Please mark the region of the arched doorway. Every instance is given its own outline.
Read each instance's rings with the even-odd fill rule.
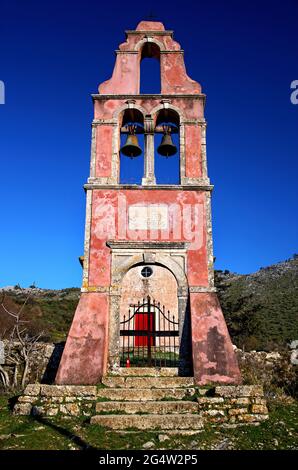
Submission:
[[[132,367],[179,367],[179,351],[180,347],[179,330],[178,299],[177,281],[174,276],[167,268],[158,265],[143,264],[130,268],[123,279],[121,289],[120,314],[120,366],[126,366],[128,361]]]

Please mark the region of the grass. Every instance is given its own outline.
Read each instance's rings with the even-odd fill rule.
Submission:
[[[270,419],[258,426],[244,426],[233,429],[207,426],[198,434],[188,436],[168,434],[170,439],[159,443],[159,434],[167,435],[167,431],[136,431],[129,433],[124,433],[109,432],[103,427],[96,425],[91,426],[86,418],[73,418],[60,416],[52,418],[48,418],[21,416],[13,416],[9,404],[11,400],[8,396],[0,396],[0,449],[60,450],[79,449],[112,449],[141,449],[145,442],[152,441],[155,445],[155,449],[236,449],[240,450],[251,449],[261,450],[274,449],[298,449],[298,403],[284,405],[276,404],[270,414]]]
[[[154,347],[152,347],[151,358],[151,362],[154,367],[179,367],[179,355],[174,352],[165,352]],[[125,351],[120,360],[120,366],[125,368],[126,364],[126,360],[129,356],[131,366],[144,367],[148,367],[149,361],[147,348],[139,347],[141,348],[136,347],[134,351]]]

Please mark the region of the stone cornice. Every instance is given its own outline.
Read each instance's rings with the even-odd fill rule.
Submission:
[[[198,293],[213,292],[217,292],[217,289],[214,287],[196,286],[190,286],[189,288],[189,292],[192,293]]]
[[[206,125],[207,123],[207,122],[204,118],[202,119],[184,119],[183,122],[184,125]]]
[[[90,286],[86,287],[82,287],[81,290],[82,293],[109,293],[110,291],[110,287],[102,286]]]
[[[143,99],[157,99],[161,100],[165,98],[174,99],[200,99],[205,101],[206,95],[201,93],[191,94],[181,94],[176,94],[91,94],[92,99],[94,100],[123,99],[138,99],[136,100]]]
[[[186,247],[180,246],[186,243],[182,242],[138,242],[124,241],[122,242],[107,242],[107,245],[112,249],[159,249],[157,250],[164,249],[171,250],[173,249],[186,250]],[[82,287],[80,292],[87,293],[107,293],[113,295],[120,295],[121,293],[118,286],[113,286],[109,287],[101,286],[90,286],[86,287]],[[215,287],[195,286],[189,286],[189,293],[198,293],[217,292],[217,289]],[[157,246],[161,244],[168,244],[168,246]]]
[[[160,50],[160,54],[180,54],[184,55],[184,50],[182,49],[178,50]],[[116,49],[115,52],[117,54],[137,54],[135,55],[139,54],[140,51],[136,50],[122,50]]]
[[[154,36],[169,36],[173,37],[173,30],[126,30],[125,33],[127,35],[143,35],[151,37]]]
[[[93,119],[92,124],[93,125],[109,125],[118,126],[118,121],[115,117],[115,119]],[[180,127],[182,125],[198,125],[202,126],[203,125],[207,126],[207,122],[204,118],[202,119],[185,119],[180,123]],[[152,121],[152,118],[147,119],[145,116],[145,120],[150,121],[148,120]],[[125,127],[123,127],[122,129],[121,127],[121,132],[124,132]],[[160,128],[159,132],[162,132],[162,128]],[[151,131],[154,132],[154,130]]]
[[[124,249],[139,249],[141,250],[146,249],[153,250],[158,249],[158,250],[162,249],[169,250],[186,250],[190,242],[181,242],[159,241],[141,241],[119,240],[120,241],[111,240],[106,242],[107,246],[113,250]]]
[[[94,182],[94,183],[89,182],[83,186],[85,190],[101,189],[112,190],[122,190],[126,189],[133,190],[179,190],[188,191],[186,190],[193,191],[212,191],[214,187],[213,185],[194,185],[196,184],[190,185],[155,185],[149,186],[122,184],[102,184]]]
[[[115,52],[115,54],[133,54],[138,55],[139,53],[139,51],[137,50],[121,50],[117,49],[113,52]]]

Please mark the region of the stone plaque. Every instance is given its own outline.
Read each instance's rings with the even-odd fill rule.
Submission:
[[[129,207],[128,212],[128,224],[130,230],[163,230],[168,229],[168,209],[167,205],[153,204],[149,204],[147,205],[134,205]]]

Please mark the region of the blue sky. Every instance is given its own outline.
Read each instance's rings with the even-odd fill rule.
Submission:
[[[125,29],[132,29],[151,12],[175,33],[175,38],[183,46],[188,74],[201,83],[206,94],[207,148],[209,175],[215,187],[213,197],[214,248],[217,268],[247,273],[289,257],[297,251],[297,178],[298,106],[290,103],[290,83],[298,79],[297,0],[240,2],[236,1],[180,2],[142,2],[58,1],[2,0],[0,16],[0,79],[5,83],[6,103],[0,106],[0,132],[1,178],[0,285],[28,285],[34,282],[41,287],[54,288],[81,286],[81,268],[76,258],[83,253],[85,197],[82,187],[88,177],[92,112],[91,94],[97,91],[98,84],[110,77],[114,63],[114,51],[123,40]]]

